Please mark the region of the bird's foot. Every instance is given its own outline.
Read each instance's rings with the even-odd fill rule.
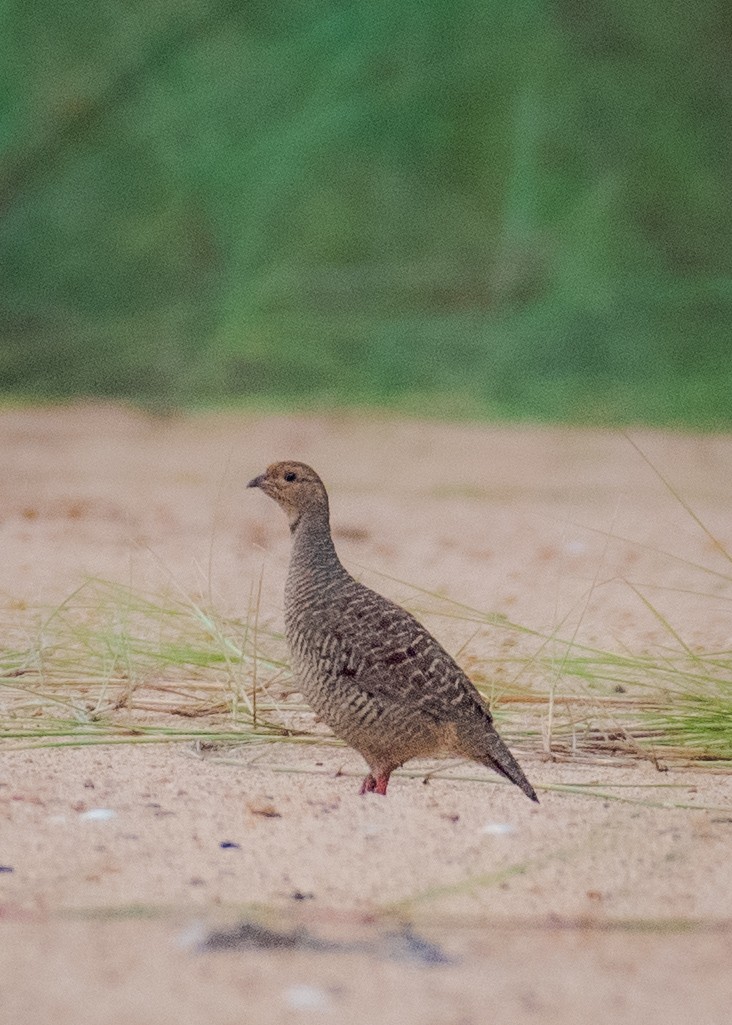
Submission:
[[[369,792],[374,792],[376,788],[376,779],[370,772],[363,781],[359,793],[363,795]]]
[[[387,792],[387,788],[389,780],[389,774],[384,774],[377,777],[370,773],[365,778],[361,786],[359,793],[363,795],[367,793],[374,793],[385,796]]]

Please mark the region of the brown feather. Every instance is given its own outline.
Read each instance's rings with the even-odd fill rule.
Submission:
[[[332,728],[333,732],[361,753],[372,771],[363,786],[384,794],[390,773],[411,758],[451,752],[490,767],[516,784],[535,802],[538,797],[492,723],[492,716],[472,682],[439,643],[409,612],[355,580],[340,563],[330,533],[328,496],[316,471],[302,463],[284,462],[271,465],[264,474],[249,483],[277,500],[288,516],[294,538],[285,592],[285,625],[295,679],[315,714]]]

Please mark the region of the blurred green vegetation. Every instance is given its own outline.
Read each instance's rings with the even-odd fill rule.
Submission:
[[[125,396],[163,405],[234,400],[281,404],[387,404],[424,412],[724,427],[732,423],[732,131],[732,7],[721,2],[532,0],[393,0],[246,0],[118,0],[23,4],[0,2],[0,392],[34,398],[91,394]]]

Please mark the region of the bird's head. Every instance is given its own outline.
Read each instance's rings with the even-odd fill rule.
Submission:
[[[258,488],[277,502],[286,514],[292,530],[296,526],[302,515],[311,512],[328,517],[328,497],[324,486],[318,474],[309,466],[303,463],[292,461],[282,461],[270,465],[265,472],[249,481],[248,487]]]

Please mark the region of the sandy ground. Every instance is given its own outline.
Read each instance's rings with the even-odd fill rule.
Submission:
[[[187,744],[26,751],[7,740],[0,748],[0,986],[0,1021],[73,1023],[394,1022],[469,1025],[486,1021],[726,1023],[732,999],[732,779],[727,774],[675,769],[660,774],[649,761],[620,767],[551,762],[528,750],[521,759],[543,802],[534,807],[514,788],[464,765],[425,785],[419,773],[394,775],[388,799],[357,797],[360,759],[344,749],[284,746],[216,751],[204,758]],[[337,545],[351,571],[398,600],[415,600],[405,581],[544,632],[559,628],[581,642],[637,652],[669,647],[669,632],[639,596],[646,596],[691,649],[730,650],[731,573],[715,544],[621,434],[577,430],[448,426],[351,415],[328,418],[218,416],[157,420],[114,407],[0,411],[0,602],[8,646],[31,642],[42,608],[60,602],[89,575],[152,591],[170,588],[210,596],[224,614],[241,615],[263,570],[262,621],[278,626],[289,540],[284,519],[263,496],[245,490],[246,481],[276,458],[301,458],[315,465],[329,486]],[[721,543],[732,546],[732,439],[637,432],[631,434]],[[209,931],[244,919],[314,941],[282,949],[207,950],[201,945]],[[447,646],[473,665],[501,650],[501,633],[443,617],[429,622]],[[447,959],[437,963],[392,934],[406,922]],[[584,784],[582,795],[546,789],[561,783]]]

